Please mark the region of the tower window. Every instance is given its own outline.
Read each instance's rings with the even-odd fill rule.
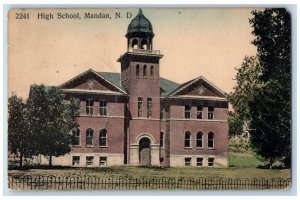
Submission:
[[[208,119],[213,119],[214,117],[214,107],[212,106],[208,106]]]
[[[202,119],[202,115],[203,107],[202,105],[198,105],[197,108],[197,119]]]
[[[187,119],[191,118],[191,106],[187,105],[185,105],[185,118]]]
[[[93,115],[93,109],[94,101],[92,99],[88,99],[87,101],[86,99],[86,115]]]
[[[147,75],[147,66],[145,64],[143,67],[143,77],[146,77]]]
[[[153,77],[154,73],[154,67],[152,65],[150,68],[150,76]]]
[[[185,135],[184,147],[191,147],[191,133],[190,132],[186,132]]]
[[[140,70],[139,65],[136,65],[136,77],[140,77]]]
[[[152,112],[151,114],[152,107],[152,98],[147,98],[147,118],[151,118],[151,117]]]
[[[138,117],[142,117],[142,104],[143,98],[142,97],[138,97]]]
[[[102,116],[106,116],[107,114],[107,109],[108,109],[107,105],[107,101],[101,100],[100,103],[100,115]]]
[[[164,147],[164,132],[161,131],[160,134],[160,147]]]

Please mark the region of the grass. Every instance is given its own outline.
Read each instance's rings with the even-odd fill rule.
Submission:
[[[125,177],[131,177],[135,178],[144,176],[149,177],[173,177],[216,178],[263,178],[267,179],[274,178],[291,178],[291,169],[264,169],[260,167],[264,165],[263,159],[259,157],[252,151],[247,148],[245,150],[243,145],[235,142],[230,142],[229,150],[229,168],[224,168],[180,167],[163,168],[157,167],[132,167],[128,166],[100,168],[99,167],[91,168],[84,168],[62,167],[56,166],[50,169],[44,166],[37,168],[28,168],[24,170],[9,170],[9,174],[19,175],[34,174],[62,176],[69,175],[85,175],[109,177],[116,177],[120,176]]]

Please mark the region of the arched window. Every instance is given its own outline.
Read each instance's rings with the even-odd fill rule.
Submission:
[[[147,75],[147,66],[145,64],[143,67],[143,77],[146,77]]]
[[[160,147],[164,147],[164,132],[161,131],[160,134]]]
[[[214,148],[214,134],[215,133],[212,132],[208,133],[208,148]]]
[[[132,42],[132,47],[133,49],[137,49],[138,47],[138,40],[137,39],[133,39]]]
[[[78,127],[73,130],[72,131],[72,145],[80,145],[80,130]]]
[[[88,146],[89,145],[93,145],[93,129],[89,128],[88,128],[86,132],[86,145]]]
[[[201,148],[203,147],[203,133],[202,132],[198,132],[196,136],[196,147]]]
[[[99,146],[105,147],[106,145],[107,147],[107,130],[105,129],[100,129],[99,140]]]
[[[136,65],[136,77],[140,77],[140,70],[139,65]]]
[[[154,67],[152,65],[150,68],[150,76],[153,77],[154,73]]]
[[[190,132],[186,132],[185,135],[184,147],[191,147],[191,133]]]

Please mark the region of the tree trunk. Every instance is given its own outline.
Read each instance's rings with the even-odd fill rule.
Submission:
[[[20,155],[19,166],[21,168],[22,168],[23,156],[22,152]]]
[[[49,166],[52,166],[52,156],[49,156]]]

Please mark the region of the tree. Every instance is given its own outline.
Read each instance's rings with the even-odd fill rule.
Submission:
[[[229,126],[229,136],[231,137],[235,136],[239,136],[242,135],[243,131],[243,128],[244,122],[240,119],[238,114],[234,112],[229,112],[228,120]]]
[[[291,66],[290,55],[291,35],[290,14],[284,9],[266,9],[262,11],[252,11],[253,17],[249,21],[253,29],[252,33],[255,37],[253,43],[257,48],[257,57],[246,57],[242,65],[237,74],[237,85],[234,89],[234,92],[229,95],[229,99],[238,115],[244,120],[249,123],[250,140],[251,146],[257,154],[263,157],[271,168],[275,161],[283,161],[286,166],[290,167],[291,146],[290,142],[291,122],[291,79],[290,74]]]
[[[262,82],[262,87],[258,89],[253,98],[249,104],[252,118],[250,126],[251,144],[257,153],[266,159],[271,167],[275,161],[283,161],[288,168],[290,165],[291,145],[290,141],[291,133],[291,62],[291,23],[290,14],[284,9],[266,9],[263,11],[254,11],[251,13],[255,16],[249,21],[253,28],[253,33],[255,36],[253,43],[257,48],[259,61],[262,68],[262,74],[259,78],[259,81]]]
[[[69,103],[64,101],[64,94],[59,88],[55,87],[47,87],[43,85],[33,85],[30,90],[30,94],[27,102],[28,106],[28,112],[30,116],[29,122],[30,124],[30,130],[36,139],[37,149],[38,153],[49,157],[49,165],[52,166],[52,155],[57,157],[69,153],[71,149],[70,148],[72,137],[69,131],[77,125],[75,119],[78,115],[79,109],[79,104],[72,98]]]
[[[19,162],[19,166],[22,167],[23,159],[24,158],[28,158],[32,157],[35,153],[34,142],[33,144],[33,139],[30,134],[29,129],[27,110],[26,105],[23,100],[16,95],[12,95],[8,100],[8,111],[9,115],[8,120],[8,148],[11,153],[18,156],[20,158]]]

